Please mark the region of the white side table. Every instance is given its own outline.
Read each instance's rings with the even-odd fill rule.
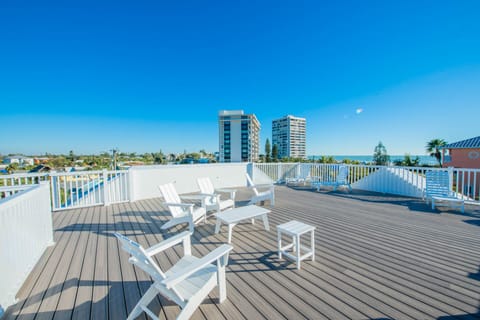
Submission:
[[[297,262],[297,269],[300,269],[301,265],[301,261],[309,257],[312,257],[312,261],[315,261],[315,252],[314,233],[315,227],[306,224],[295,220],[293,220],[286,223],[277,226],[278,252],[279,258],[282,259],[282,255],[286,255],[285,256]],[[307,233],[310,232],[311,238],[311,244],[310,248],[301,245],[300,238],[303,234]],[[282,234],[284,234],[292,237],[293,242],[285,246],[282,246]],[[292,253],[286,252],[290,249],[292,249]],[[302,250],[304,253],[302,256]]]

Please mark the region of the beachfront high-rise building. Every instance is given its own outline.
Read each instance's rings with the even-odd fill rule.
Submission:
[[[288,115],[272,121],[272,146],[276,144],[278,148],[278,156],[280,159],[285,157],[298,158],[306,158],[306,119]]]
[[[219,162],[253,162],[258,160],[259,154],[259,140],[260,124],[259,122],[254,114],[244,114],[243,110],[237,110],[233,111],[229,110],[223,110],[219,112]]]

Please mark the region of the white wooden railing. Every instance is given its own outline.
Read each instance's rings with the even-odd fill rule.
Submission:
[[[143,166],[120,171],[92,171],[65,173],[27,174],[0,176],[0,198],[5,198],[17,192],[16,185],[33,184],[46,180],[50,180],[52,199],[52,207],[55,211],[59,210],[140,200],[159,196],[157,186],[162,183],[174,182],[179,193],[197,192],[196,177],[210,177],[217,187],[246,186],[245,172],[249,172],[257,183],[265,183],[270,181],[283,184],[287,178],[298,177],[307,170],[314,181],[330,181],[335,178],[339,164],[297,163],[222,163],[215,164]],[[441,168],[409,167],[362,165],[346,165],[350,168],[348,178],[353,188],[363,190],[422,198],[425,187],[425,170],[446,170]],[[479,203],[480,181],[480,169],[472,169],[452,168],[453,184],[452,190],[468,202]],[[14,188],[5,189],[5,186]]]
[[[94,171],[47,173],[25,173],[0,176],[0,199],[10,196],[23,188],[23,186],[37,184],[43,181],[49,181],[51,186],[52,207],[54,211],[97,205],[108,205],[114,203],[124,202],[129,200],[129,179],[127,170],[115,171]]]
[[[62,173],[50,173],[51,181],[52,203],[53,211],[100,205],[108,205],[114,203],[119,203],[129,201],[129,182],[127,170],[115,171],[110,171],[105,170],[101,171],[93,171]]]
[[[47,173],[19,173],[21,174],[4,175],[0,175],[0,199],[10,196],[16,193],[21,190],[27,185],[33,185],[38,184],[42,181],[48,181],[49,177]]]
[[[47,247],[53,244],[52,220],[50,200],[49,184],[45,182],[38,185],[19,186],[11,187],[17,190],[24,189],[11,196],[0,200],[0,313],[10,305],[15,303],[15,295],[22,284]]]
[[[369,191],[415,197],[423,197],[425,186],[425,172],[428,170],[448,170],[444,168],[414,167],[385,166],[363,165],[347,165],[349,169],[348,179],[351,184],[352,188]],[[254,163],[255,168],[261,171],[277,183],[284,183],[287,178],[292,178],[300,176],[300,172],[305,172],[305,166],[310,172],[310,176],[313,181],[330,181],[334,180],[340,164],[287,163]],[[450,168],[453,178],[452,189],[457,195],[468,203],[478,204],[480,195],[480,169]]]

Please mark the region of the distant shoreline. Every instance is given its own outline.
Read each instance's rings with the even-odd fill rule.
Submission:
[[[336,161],[341,162],[346,159],[354,161],[358,161],[361,163],[368,163],[373,162],[373,155],[310,155],[306,157],[310,160],[317,160],[324,156],[329,156],[333,157]],[[417,156],[420,160],[420,165],[434,165],[438,164],[437,160],[433,157],[426,155],[409,155],[413,161]],[[397,160],[404,160],[405,155],[390,155],[390,161],[393,162]]]

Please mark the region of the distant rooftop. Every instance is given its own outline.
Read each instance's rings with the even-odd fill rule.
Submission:
[[[479,136],[472,138],[456,142],[445,145],[442,149],[464,148],[480,148],[480,136]]]
[[[219,116],[223,116],[236,115],[243,115],[244,113],[244,111],[242,110],[222,110],[220,111],[219,112]]]

